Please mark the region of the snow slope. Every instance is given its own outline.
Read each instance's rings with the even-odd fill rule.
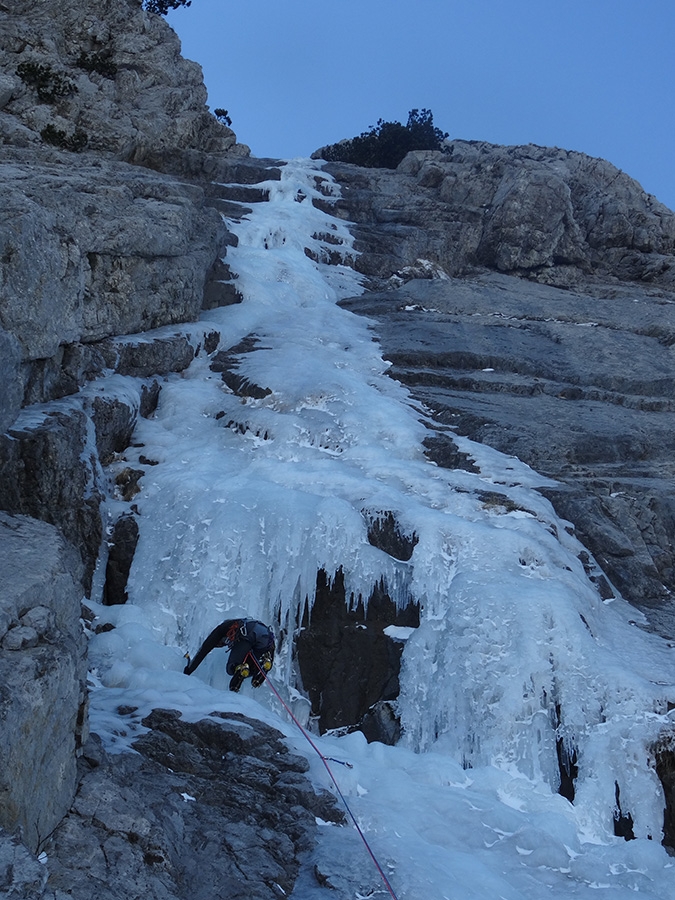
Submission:
[[[413,595],[423,606],[420,628],[397,635],[405,641],[399,707],[405,737],[398,748],[366,743],[361,734],[315,738],[323,753],[353,766],[333,765],[335,777],[399,897],[480,898],[598,897],[673,897],[675,870],[661,844],[664,796],[649,757],[649,746],[669,720],[666,701],[674,698],[672,648],[640,628],[639,614],[621,600],[602,602],[577,557],[582,548],[536,489],[547,481],[517,460],[457,437],[457,444],[476,461],[481,474],[440,469],[423,456],[424,411],[412,404],[405,389],[389,378],[368,322],[336,306],[336,300],[362,291],[353,269],[312,261],[351,237],[345,224],[314,208],[316,164],[301,159],[285,165],[280,182],[269,182],[270,203],[258,204],[247,219],[230,225],[240,243],[227,254],[244,301],[204,314],[203,329],[218,328],[224,349],[255,333],[256,348],[242,357],[240,373],[271,392],[261,399],[241,399],[226,387],[201,353],[184,375],[167,377],[155,417],[140,421],[122,466],[150,459],[136,502],[141,532],[125,607],[92,606],[99,618],[118,627],[92,637],[92,725],[112,752],[124,750],[135,734],[116,712],[118,705],[179,708],[191,720],[224,708],[263,718],[287,734],[295,750],[309,753],[317,785],[331,787],[324,767],[267,687],[229,694],[223,651],[214,651],[191,678],[182,674],[184,659],[223,618],[246,614],[273,623],[280,634],[292,634],[314,589],[317,569],[344,570],[347,590],[368,594],[380,576],[401,602]],[[363,896],[385,889],[355,829],[325,826],[315,857],[343,897]],[[389,509],[419,541],[409,562],[396,561],[368,543],[366,516]],[[301,722],[308,723],[308,702],[297,689],[290,639],[284,639],[273,672],[274,682]],[[558,740],[567,752],[579,755],[575,804],[558,795]],[[634,816],[636,840],[627,843],[612,832],[617,783],[623,811]],[[309,900],[324,891],[309,874],[300,878],[293,897]],[[485,490],[501,492],[512,501],[505,505],[480,501]],[[120,501],[110,501],[111,517],[127,507]],[[331,234],[329,245],[313,235]]]

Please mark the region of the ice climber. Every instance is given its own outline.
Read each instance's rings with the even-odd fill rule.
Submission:
[[[275,650],[275,640],[273,630],[260,621],[251,619],[230,619],[223,622],[214,629],[204,641],[193,660],[186,654],[188,661],[183,673],[189,675],[194,672],[210,651],[216,648],[228,648],[230,653],[226,667],[227,674],[232,676],[229,686],[230,691],[238,692],[244,680],[251,674],[253,687],[259,687],[265,679],[265,675],[272,667]]]

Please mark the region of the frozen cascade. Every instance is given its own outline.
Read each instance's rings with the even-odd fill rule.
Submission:
[[[291,637],[313,597],[318,570],[344,573],[347,591],[366,598],[381,577],[395,601],[419,600],[422,623],[405,642],[398,707],[405,735],[399,748],[366,745],[360,734],[324,737],[326,749],[359,760],[353,774],[345,773],[345,792],[355,797],[364,824],[393,858],[401,897],[538,897],[541,891],[587,897],[597,886],[665,898],[672,875],[660,841],[664,798],[647,749],[668,719],[668,700],[673,698],[673,649],[639,627],[640,614],[620,599],[603,603],[578,558],[582,548],[536,488],[549,482],[517,460],[457,437],[458,446],[474,459],[481,473],[441,469],[424,457],[425,411],[413,406],[404,387],[390,379],[368,321],[338,307],[337,301],[363,290],[352,268],[322,262],[340,241],[345,255],[353,254],[348,226],[311,204],[335,187],[313,162],[298,160],[284,165],[281,181],[265,183],[270,197],[241,222],[228,223],[240,241],[227,255],[244,302],[204,313],[203,322],[220,330],[224,350],[254,335],[255,343],[239,357],[238,374],[263,389],[264,397],[239,397],[199,355],[184,374],[166,378],[155,417],[139,421],[124,465],[138,465],[139,454],[151,460],[137,497],[140,537],[124,607],[92,605],[102,621],[118,627],[92,637],[92,725],[115,751],[129,745],[114,711],[119,703],[180,708],[194,718],[221,707],[265,718],[292,735],[265,692],[229,696],[218,650],[189,678],[182,675],[184,650],[193,651],[222,618],[246,614],[274,623],[283,639],[273,675],[298,714],[307,718],[307,703],[297,689]],[[417,543],[409,562],[394,559],[368,542],[368,517],[390,511]],[[620,784],[622,807],[632,813],[637,840],[629,844],[613,836],[615,784]],[[560,753],[579,765],[574,806],[558,794]],[[299,885],[294,896],[312,897],[312,888]]]

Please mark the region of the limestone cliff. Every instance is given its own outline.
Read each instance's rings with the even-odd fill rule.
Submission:
[[[182,58],[178,39],[162,18],[142,11],[140,0],[67,0],[63,3],[0,1],[0,199],[4,213],[0,230],[0,510],[0,576],[4,586],[0,609],[1,735],[0,792],[0,894],[27,897],[45,897],[47,872],[28,851],[39,851],[70,808],[87,760],[112,793],[120,771],[106,766],[91,745],[82,758],[87,735],[86,652],[80,600],[89,592],[106,525],[110,525],[113,545],[123,530],[101,519],[101,499],[113,491],[128,500],[142,472],[128,473],[115,485],[105,467],[128,445],[137,417],[153,413],[164,374],[185,369],[197,353],[214,350],[221,336],[195,324],[201,310],[238,300],[223,258],[232,240],[220,213],[243,214],[211,180],[253,182],[276,174],[248,157],[248,149],[208,112],[200,67]],[[65,859],[87,846],[92,821],[76,817],[59,832]],[[280,867],[275,860],[279,838],[275,835],[268,876],[291,886],[298,868],[291,838]],[[314,795],[295,763],[278,771],[294,804]],[[134,834],[127,834],[112,808],[100,846],[123,835],[134,858]],[[61,874],[63,891],[91,897],[90,875]],[[137,856],[141,867],[160,863],[154,848],[141,838]],[[290,829],[300,848],[311,840],[307,823]],[[249,896],[273,896],[257,872]],[[122,871],[102,872],[116,894]],[[221,829],[228,815],[217,810],[209,818]],[[138,818],[152,798],[138,795]],[[157,791],[160,762],[149,777]],[[238,878],[234,848],[231,878]],[[110,603],[121,599],[109,588]]]
[[[4,390],[0,401],[0,506],[9,512],[30,514],[58,526],[82,554],[84,588],[88,592],[103,530],[98,510],[103,488],[100,463],[125,446],[137,415],[147,413],[146,396],[156,396],[158,385],[151,380],[122,397],[77,395],[79,388],[109,370],[149,376],[187,367],[203,335],[198,331],[135,344],[135,362],[110,338],[195,321],[204,304],[211,307],[236,300],[222,256],[231,240],[219,211],[226,202],[210,180],[257,180],[265,168],[248,160],[248,149],[208,111],[200,67],[182,58],[178,38],[161,17],[142,10],[140,0],[69,0],[63,3],[0,3],[0,199],[6,213],[0,226],[1,291],[0,342]],[[17,418],[20,408],[65,397],[76,398],[60,407],[57,416]]]
[[[463,434],[512,454],[560,482],[549,494],[562,517],[569,519],[605,573],[596,573],[600,590],[611,596],[612,585],[646,614],[652,628],[675,638],[675,580],[672,416],[675,402],[675,214],[609,162],[554,148],[496,146],[477,142],[451,141],[445,151],[410,152],[395,171],[331,163],[325,167],[340,181],[343,196],[333,207],[336,214],[354,222],[356,265],[368,278],[372,291],[347,303],[349,308],[376,318],[385,355],[393,364],[391,371],[437,416],[439,431],[428,438],[429,454],[442,465],[453,465],[452,433]]]
[[[175,836],[182,828],[199,852],[201,829],[226,829],[233,857],[242,843],[237,816],[222,797],[195,812],[180,791],[210,793],[222,772],[213,763],[214,749],[226,751],[228,771],[260,810],[268,796],[282,797],[281,811],[243,829],[251,846],[260,840],[267,881],[247,885],[247,897],[269,897],[276,882],[291,891],[299,855],[311,840],[313,814],[334,815],[324,797],[316,800],[297,759],[287,758],[277,735],[251,722],[181,724],[176,713],[155,712],[137,749],[142,756],[114,766],[94,740],[86,744],[85,662],[79,600],[92,589],[94,568],[108,561],[107,602],[121,602],[134,544],[134,491],[145,470],[119,466],[139,416],[152,415],[166,373],[184,371],[197,353],[215,353],[223,337],[198,322],[200,310],[239,300],[225,258],[234,239],[222,222],[266,198],[263,182],[280,176],[274,161],[249,159],[247,148],[209,113],[199,66],[181,58],[179,41],[162,18],[143,12],[140,0],[0,0],[0,302],[0,575],[6,588],[0,608],[1,733],[0,828],[21,828],[24,844],[34,852],[60,820],[54,840],[58,890],[87,898],[88,872],[72,859],[81,852],[110,897],[157,890],[157,896],[196,896],[180,884],[183,868],[197,865]],[[550,496],[590,550],[585,562],[603,597],[618,589],[648,615],[651,627],[675,638],[675,497],[672,488],[673,347],[675,343],[675,215],[605,161],[561,150],[454,141],[445,153],[412,153],[395,172],[330,164],[342,188],[342,199],[326,198],[327,209],[354,223],[358,268],[368,279],[370,292],[346,305],[373,318],[392,372],[437,417],[426,450],[438,465],[471,466],[452,440],[459,433],[512,453],[559,481]],[[397,657],[383,641],[372,647],[358,620],[359,644],[382,661],[350,715],[371,737],[396,741],[397,722],[374,722],[398,690]],[[334,725],[332,692],[344,689],[342,670],[326,685],[311,658],[331,644],[336,624],[324,591],[325,617],[299,648],[307,692],[321,698],[323,722]],[[0,887],[27,897],[45,897],[46,874],[16,837],[0,839]],[[100,500],[113,494],[126,511],[117,522],[102,521]],[[105,787],[108,799],[93,816],[93,797]],[[289,823],[291,805],[302,810],[299,829]],[[484,502],[499,505],[505,498],[495,489]],[[233,863],[226,877],[247,880]],[[344,261],[337,246],[330,262]]]
[[[12,517],[0,512],[0,569],[3,586],[0,602],[0,826],[10,831],[20,826],[25,843],[33,850],[54,829],[71,803],[77,782],[76,756],[87,736],[86,701],[86,645],[80,622],[81,588],[78,583],[80,564],[75,551],[52,526],[22,516]]]
[[[643,189],[636,181],[606,161],[575,152],[535,146],[502,147],[481,142],[450,141],[444,151],[416,151],[408,154],[396,170],[369,169],[333,162],[326,167],[343,186],[343,198],[335,211],[355,222],[356,248],[361,252],[356,267],[372,278],[386,278],[424,257],[440,266],[448,275],[459,275],[481,267],[564,287],[579,283],[592,273],[613,282],[618,279],[658,284],[672,289],[675,282],[675,214]]]
[[[0,132],[2,144],[31,149],[50,139],[43,136],[45,128],[65,134],[65,141],[79,132],[78,149],[83,145],[113,158],[174,172],[187,169],[189,158],[204,158],[206,154],[248,155],[248,148],[236,144],[235,134],[215,119],[206,108],[206,92],[199,64],[183,59],[178,38],[162,17],[142,11],[141,0],[104,0],[98,4],[79,0],[65,0],[57,4],[44,0],[8,0],[0,4],[0,53],[2,60],[0,87]]]

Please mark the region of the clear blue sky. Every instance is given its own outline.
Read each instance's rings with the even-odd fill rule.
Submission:
[[[410,108],[430,108],[436,124],[455,138],[483,140],[501,144],[535,143],[580,151],[607,159],[632,176],[670,208],[675,207],[675,0],[331,0],[193,0],[192,6],[172,12],[167,19],[181,37],[184,55],[202,64],[211,108],[227,108],[239,140],[249,145],[255,156],[289,157],[308,156],[320,146],[365,131],[380,118],[405,122]]]

